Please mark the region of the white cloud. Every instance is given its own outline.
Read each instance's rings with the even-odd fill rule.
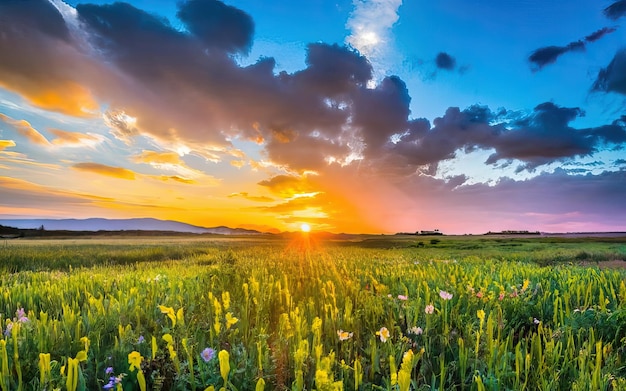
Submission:
[[[393,26],[399,19],[398,10],[402,4],[402,0],[353,0],[354,8],[345,26],[350,30],[350,35],[346,38],[346,42],[358,50],[370,60],[374,67],[377,78],[383,75],[388,69],[387,65],[393,41],[391,34],[391,30]]]

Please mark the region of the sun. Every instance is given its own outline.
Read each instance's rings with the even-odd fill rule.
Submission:
[[[300,227],[301,231],[306,233],[310,232],[311,228],[309,224],[305,223],[302,223]]]

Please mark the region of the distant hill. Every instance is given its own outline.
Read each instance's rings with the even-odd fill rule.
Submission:
[[[116,219],[94,218],[87,219],[0,219],[0,225],[10,227],[22,229],[39,229],[43,226],[44,230],[49,231],[162,231],[204,234],[239,235],[250,235],[261,234],[262,232],[255,230],[239,228],[231,228],[224,226],[213,227],[207,228],[169,220],[161,220],[150,218]]]

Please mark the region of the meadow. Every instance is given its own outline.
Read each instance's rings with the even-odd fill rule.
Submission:
[[[626,238],[462,237],[355,237],[348,240],[324,240],[304,235],[285,238],[252,237],[238,238],[203,237],[34,240],[11,240],[0,245],[0,329],[0,390],[303,390],[626,390],[626,261]]]

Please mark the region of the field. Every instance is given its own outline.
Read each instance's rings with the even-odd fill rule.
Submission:
[[[395,236],[355,237],[348,240],[324,240],[304,235],[287,238],[140,238],[40,240],[14,240],[0,243],[0,326],[0,390],[212,390],[626,390],[626,252],[626,238],[462,237],[423,237]]]

